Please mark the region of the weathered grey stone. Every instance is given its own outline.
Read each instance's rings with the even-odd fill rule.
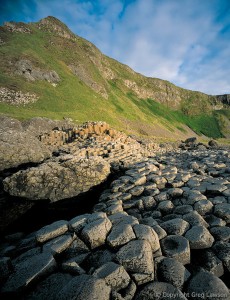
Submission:
[[[178,219],[178,215],[176,214],[170,213],[162,217],[161,221],[163,221],[161,223],[172,220],[177,219]]]
[[[4,190],[14,196],[18,196],[27,198],[31,200],[49,199],[53,202],[63,199],[73,197],[79,194],[87,191],[92,187],[101,183],[106,179],[110,172],[110,164],[100,157],[94,157],[90,159],[83,158],[76,156],[68,156],[66,157],[61,157],[57,158],[57,161],[50,161],[33,168],[29,168],[18,172],[9,177],[4,180]]]
[[[225,226],[226,224],[226,223],[223,219],[219,218],[214,215],[208,215],[205,217],[205,221],[208,222],[208,223],[210,227],[219,226]]]
[[[163,201],[159,203],[157,209],[164,214],[169,214],[171,211],[172,213],[172,211],[174,207],[173,203],[169,200],[165,201]]]
[[[51,240],[43,245],[43,252],[50,252],[54,255],[59,254],[69,247],[71,244],[73,240],[73,237],[69,234],[65,234],[67,235],[63,235]]]
[[[113,262],[109,262],[103,265],[92,274],[95,276],[104,279],[107,285],[111,286],[111,288],[118,291],[121,289],[125,288],[129,285],[130,281],[130,277],[124,268],[124,267]]]
[[[191,263],[190,262],[190,249],[188,240],[185,237],[173,235],[170,235],[161,240],[161,246],[163,254],[167,256],[175,259],[183,264],[183,265]]]
[[[214,212],[214,214],[218,217],[222,218],[227,224],[230,223],[230,203],[222,203],[224,204],[219,204],[215,205]]]
[[[177,219],[174,219],[161,223],[161,227],[168,233],[166,234],[173,235],[184,235],[184,234],[190,227],[189,223],[179,218],[175,218]]]
[[[0,128],[0,170],[17,167],[22,164],[29,163],[38,163],[43,161],[51,156],[51,151],[44,145],[34,136],[29,132],[24,131],[19,128],[14,128],[12,131],[12,128]],[[4,182],[5,188],[7,189],[10,179],[6,178]],[[17,123],[17,120],[12,121]]]
[[[155,210],[151,212],[151,217],[155,219],[158,219],[162,217],[162,215],[160,211]]]
[[[85,273],[84,269],[81,268],[75,260],[71,259],[71,260],[64,262],[61,264],[61,269],[65,272],[67,272],[73,275],[80,275]]]
[[[186,204],[189,205],[193,205],[198,201],[203,200],[207,200],[207,197],[200,192],[201,191],[195,190],[190,190],[188,193]]]
[[[90,250],[89,249],[85,243],[79,238],[78,237],[74,237],[74,239],[70,246],[62,253],[62,256],[66,258],[67,259],[69,259],[81,254],[88,254]]]
[[[135,186],[135,187],[129,190],[129,193],[133,196],[139,196],[143,193],[144,189],[144,187],[142,186]]]
[[[35,255],[30,258],[27,260],[20,263],[15,266],[15,269],[11,276],[8,279],[3,287],[2,292],[14,292],[19,291],[25,288],[33,282],[39,279],[42,275],[47,275],[52,272],[55,268],[56,267],[56,263],[52,255],[51,254],[46,252],[41,254]]]
[[[107,249],[105,250],[97,250],[96,252],[92,252],[89,254],[84,262],[85,265],[87,270],[91,270],[90,269],[94,271],[96,269],[100,268],[100,267],[108,262],[113,261],[116,255]]]
[[[228,188],[224,185],[220,184],[211,184],[213,185],[208,185],[207,188],[207,192],[214,195],[220,195]]]
[[[57,299],[56,297],[59,292],[64,286],[68,284],[68,283],[73,277],[69,274],[58,273],[54,273],[42,281],[38,283],[36,287],[26,298],[26,299],[37,300],[42,300],[47,299],[52,300]]]
[[[184,285],[188,280],[191,274],[190,273],[183,265],[183,264],[174,259],[168,258],[163,258],[159,264],[157,268],[157,272],[158,280],[170,283],[177,288],[181,290],[182,290]]]
[[[222,261],[218,258],[212,250],[208,249],[199,254],[199,261],[201,266],[206,270],[214,275],[218,277],[220,277],[224,274],[224,270]]]
[[[124,266],[124,267],[127,271],[141,273],[146,274],[150,274],[155,271],[154,270],[152,251],[151,245],[145,240],[133,240],[135,241],[131,241],[120,249],[117,253],[116,256],[117,261]]]
[[[221,241],[219,243],[219,241],[215,243],[212,249],[213,249],[218,258],[222,261],[224,265],[230,273],[230,243],[225,242]]]
[[[160,240],[167,236],[167,234],[165,230],[160,226],[159,225],[155,225],[152,227],[155,232],[157,233],[159,240]]]
[[[57,221],[49,225],[43,227],[39,230],[36,233],[36,239],[38,242],[43,243],[47,241],[65,233],[68,229],[68,222],[63,220],[59,220],[61,221]]]
[[[219,240],[226,241],[228,242],[230,239],[230,228],[226,226],[221,226],[223,227],[214,227],[210,229],[210,233],[214,236],[215,240]]]
[[[93,276],[92,276],[84,274],[83,275],[77,276],[72,279],[67,285],[63,287],[57,295],[57,299],[64,300],[68,299],[69,300],[88,300],[92,299],[109,300],[110,296],[111,288],[107,285],[103,279],[99,279]]]
[[[153,282],[148,284],[147,284],[144,288],[140,290],[135,298],[135,300],[154,300],[172,298],[176,300],[185,300],[187,299],[182,292],[172,285],[168,283],[162,282]]]
[[[200,215],[203,215],[208,214],[212,212],[213,205],[211,201],[207,200],[200,200],[195,203],[194,208]]]
[[[135,282],[137,285],[138,286],[149,282],[154,280],[154,273],[149,274],[137,273],[132,273],[132,277]]]
[[[113,226],[111,231],[107,238],[107,242],[109,246],[113,248],[115,247],[119,247],[125,244],[131,240],[135,239],[136,237],[134,233],[131,225],[123,225],[118,224]]]
[[[184,191],[182,189],[178,188],[170,188],[167,192],[169,196],[169,197],[174,198],[180,197],[182,196]]]
[[[195,211],[192,212],[185,215],[183,215],[183,219],[188,222],[191,226],[195,226],[198,225],[203,226],[207,228],[209,227],[209,225],[200,214]]]
[[[42,70],[34,66],[33,65],[31,61],[27,59],[20,59],[16,62],[15,67],[15,73],[24,77],[29,81],[41,80],[45,80],[52,83],[57,83],[61,80],[60,79],[58,75],[54,70],[50,71],[46,70]]]
[[[108,206],[104,211],[109,215],[119,212],[122,212],[123,210],[122,201],[119,201],[122,203],[118,203]]]
[[[183,205],[175,207],[174,212],[173,210],[174,214],[180,214],[182,215],[187,214],[193,211],[193,207],[190,205]]]
[[[201,271],[195,275],[191,280],[188,285],[188,293],[192,295],[193,293],[193,299],[197,300],[199,299],[200,300],[200,295],[204,295],[203,296],[204,299],[209,298],[211,295],[211,299],[219,300],[220,299],[228,299],[230,296],[229,291],[225,284],[219,278],[208,272]]]
[[[105,218],[101,218],[92,222],[91,222],[84,227],[81,233],[81,236],[84,242],[89,245],[91,249],[93,249],[100,246],[104,244],[107,236],[112,226],[112,224],[108,218],[107,217]]]
[[[155,196],[155,200],[159,202],[168,200],[169,198],[168,194],[166,193],[168,192],[161,192],[161,193]]]
[[[116,213],[112,215],[111,215],[108,217],[110,221],[111,221],[113,225],[128,225],[128,224],[132,226],[132,225],[137,224],[139,224],[138,219],[134,217],[129,215],[125,212],[118,212],[120,213]]]
[[[148,211],[148,210],[152,210],[156,205],[156,203],[155,199],[151,196],[144,196],[146,197],[142,197],[143,205],[144,205],[144,209]]]
[[[146,176],[134,176],[136,177],[132,177],[132,179],[130,181],[136,186],[141,186],[145,184],[146,182]]]
[[[156,220],[151,217],[145,217],[141,219],[140,222],[142,224],[143,224],[147,225],[151,227],[157,225],[158,224]]]
[[[213,237],[207,229],[203,226],[193,226],[191,229],[186,232],[185,237],[186,238],[189,240],[190,248],[193,249],[201,249],[210,248],[214,242],[214,238]]]
[[[210,198],[210,200],[214,205],[223,203],[227,203],[227,199],[223,196],[217,196],[213,198]]]
[[[69,225],[70,229],[76,232],[77,233],[79,233],[83,228],[86,225],[87,221],[87,220],[90,216],[90,214],[84,214],[79,216],[78,216],[74,218],[69,221]]]
[[[160,247],[159,239],[157,233],[149,226],[141,224],[137,224],[133,226],[134,231],[136,235],[137,239],[142,240],[146,240],[150,243],[153,252],[156,252]]]
[[[12,260],[12,264],[15,265],[22,262],[27,260],[33,256],[38,254],[41,253],[41,247],[37,247],[33,248],[23,253]]]

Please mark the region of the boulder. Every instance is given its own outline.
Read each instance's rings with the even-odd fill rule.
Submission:
[[[193,226],[191,229],[186,232],[185,237],[189,242],[190,244],[190,248],[193,249],[201,249],[210,248],[214,242],[214,238],[213,237],[207,229],[203,226]]]
[[[219,278],[208,272],[200,271],[191,279],[188,285],[188,293],[193,296],[193,300],[200,300],[200,295],[202,295],[203,299],[207,299],[209,298],[217,300],[228,299],[230,298],[230,294],[228,289],[226,285]]]
[[[161,223],[161,227],[170,235],[184,235],[184,234],[190,227],[189,223],[185,221],[184,220],[179,218],[177,218]]]
[[[187,299],[183,293],[178,289],[171,284],[164,282],[153,282],[148,284],[138,292],[135,298],[135,300],[150,300],[171,299],[169,298],[176,300],[187,300]]]
[[[53,254],[54,255],[59,254],[68,248],[71,244],[73,240],[73,237],[69,234],[65,234],[49,241],[43,245],[43,252],[49,252]]]
[[[40,166],[20,171],[7,178],[3,181],[5,191],[9,192],[12,195],[27,198],[31,200],[49,199],[53,202],[63,199],[73,197],[79,194],[87,191],[92,187],[98,185],[106,179],[110,172],[110,164],[100,157],[98,157],[87,159],[71,156],[63,157],[58,161],[51,161],[40,165]]]
[[[218,145],[217,141],[213,140],[210,140],[208,143],[209,146],[213,148],[218,148],[219,145]]]
[[[219,259],[211,249],[204,249],[199,255],[198,261],[203,268],[214,275],[218,277],[221,277],[224,273],[224,269],[222,261]]]
[[[93,221],[86,225],[83,229],[81,233],[81,236],[84,242],[92,249],[96,248],[105,244],[106,238],[112,226],[112,224],[108,218],[104,217],[105,218],[100,218]]]
[[[182,290],[184,285],[188,280],[191,274],[190,273],[183,265],[183,264],[174,259],[170,258],[163,258],[157,267],[157,276],[159,281],[162,281],[170,283],[177,288],[181,290]]]
[[[107,242],[109,246],[113,248],[115,247],[119,247],[127,243],[131,240],[135,239],[136,237],[133,230],[131,225],[127,224],[128,225],[122,225],[118,224],[113,226],[111,231],[107,238]]]
[[[16,292],[20,291],[25,288],[33,282],[37,280],[42,276],[47,275],[52,272],[55,268],[56,267],[56,263],[53,257],[50,253],[46,252],[47,253],[38,254],[33,256],[28,259],[21,262],[16,265],[14,271],[10,277],[8,279],[2,289],[2,292]]]
[[[161,240],[162,251],[165,256],[173,258],[182,263],[183,265],[191,263],[190,262],[190,249],[188,240],[184,237],[175,235],[170,235]]]
[[[134,240],[125,245],[117,252],[116,257],[117,261],[122,265],[123,265],[126,270],[131,272],[136,273],[150,274],[154,272],[154,268],[152,250],[151,245],[145,240]]]
[[[156,232],[149,226],[142,224],[137,224],[133,226],[134,231],[136,236],[139,240],[147,240],[150,244],[153,252],[155,252],[160,249],[160,245],[158,236]]]
[[[84,275],[76,276],[65,285],[59,292],[56,296],[56,299],[63,300],[67,300],[65,299],[72,300],[90,300],[95,299],[106,300],[110,300],[110,298],[111,288],[106,284],[105,280],[94,277],[94,276],[83,274]]]
[[[222,219],[227,222],[225,223],[230,223],[230,203],[221,203],[223,204],[219,204],[215,205],[214,212],[214,214],[218,217],[222,218]]]
[[[57,221],[49,225],[46,225],[36,232],[36,239],[38,242],[43,243],[47,241],[65,233],[68,229],[68,222],[63,220],[59,220],[61,221]]]
[[[30,292],[26,298],[26,299],[37,300],[41,300],[48,299],[52,300],[56,299],[56,296],[63,287],[66,286],[73,277],[69,274],[64,274],[59,272],[51,275],[37,284],[36,288],[31,292]]]
[[[222,261],[225,267],[227,268],[228,272],[230,272],[230,243],[224,242],[220,241],[222,242],[216,242],[213,247],[213,249],[218,258]]]
[[[0,171],[10,168],[14,168],[27,163],[40,163],[46,159],[51,157],[51,151],[44,145],[35,137],[31,133],[20,130],[20,127],[15,127],[14,129],[7,127],[9,128],[0,128]],[[17,121],[11,121],[13,122],[17,123]]]
[[[104,264],[93,273],[94,276],[104,279],[107,285],[111,286],[112,289],[118,291],[128,286],[130,282],[130,278],[124,267],[113,262],[109,262],[105,264]]]

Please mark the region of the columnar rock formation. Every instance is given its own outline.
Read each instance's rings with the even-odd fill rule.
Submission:
[[[221,300],[230,298],[228,278],[230,274],[229,258],[230,254],[230,184],[229,180],[230,168],[230,156],[228,151],[219,149],[198,149],[191,150],[177,150],[163,154],[156,154],[149,158],[144,158],[125,169],[125,173],[111,183],[110,188],[104,191],[92,212],[78,216],[70,220],[60,220],[27,235],[16,233],[5,237],[5,244],[2,244],[0,266],[2,271],[0,275],[2,284],[1,295],[6,297],[23,296],[23,299],[137,299],[165,299],[171,297],[175,299],[216,299]]]

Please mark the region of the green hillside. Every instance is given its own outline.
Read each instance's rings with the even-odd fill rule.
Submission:
[[[20,91],[24,94],[28,93],[37,95],[38,101],[24,105],[17,104],[9,104],[5,98],[0,94],[0,112],[21,119],[25,119],[37,116],[42,116],[54,119],[62,119],[67,116],[77,122],[100,120],[106,121],[116,128],[131,133],[149,136],[177,137],[191,135],[190,128],[199,135],[205,135],[216,138],[222,137],[224,133],[220,114],[212,110],[213,104],[217,102],[215,98],[199,92],[194,92],[177,87],[171,83],[160,79],[146,77],[133,71],[129,67],[103,55],[93,44],[73,34],[63,23],[52,17],[47,17],[39,22],[30,24],[16,23],[10,23],[0,28],[0,88],[7,88],[11,93]],[[51,71],[55,71],[60,80],[56,82],[50,82],[44,77]],[[222,114],[229,114],[229,110],[223,110]],[[29,68],[25,67],[27,62]]]

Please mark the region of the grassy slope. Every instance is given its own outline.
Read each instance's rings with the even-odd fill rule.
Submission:
[[[26,119],[36,116],[42,116],[57,119],[61,119],[64,117],[70,117],[79,122],[90,120],[102,120],[106,121],[117,128],[123,130],[127,130],[125,123],[130,121],[145,124],[150,124],[151,127],[157,126],[172,135],[176,132],[186,133],[186,125],[194,130],[198,134],[203,134],[217,138],[222,136],[215,114],[202,115],[191,117],[186,116],[180,111],[173,110],[168,107],[158,103],[152,99],[140,99],[122,84],[122,80],[127,78],[147,87],[155,90],[159,89],[158,83],[159,79],[149,79],[131,71],[125,66],[109,58],[104,57],[110,67],[115,74],[117,79],[106,81],[101,75],[97,67],[89,58],[89,56],[96,58],[99,62],[101,54],[92,44],[78,37],[74,40],[70,40],[64,39],[52,33],[40,31],[34,24],[30,24],[34,34],[13,33],[9,34],[2,32],[2,36],[8,42],[0,47],[0,86],[6,86],[27,92],[36,93],[40,98],[36,103],[21,107],[14,106],[0,103],[0,112],[22,119]],[[27,58],[31,60],[35,66],[48,70],[54,70],[59,74],[61,81],[56,88],[49,83],[44,81],[28,82],[22,76],[13,75],[9,67],[9,61],[14,62],[20,58]],[[109,95],[108,100],[96,93],[70,71],[67,65],[77,62],[83,64],[89,73],[94,80],[105,87]],[[192,93],[192,97],[202,102],[205,98],[204,94],[199,94]],[[188,101],[190,95],[188,96],[189,91],[177,88]],[[167,83],[169,87],[176,88],[171,83]],[[132,127],[128,129],[132,132]]]

